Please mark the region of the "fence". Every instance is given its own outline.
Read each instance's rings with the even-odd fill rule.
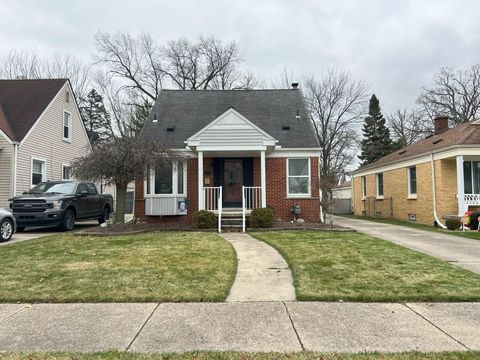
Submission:
[[[352,212],[352,203],[351,199],[334,199],[331,209],[332,213],[335,214],[351,214]]]

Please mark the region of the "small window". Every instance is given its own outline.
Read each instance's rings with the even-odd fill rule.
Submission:
[[[362,197],[365,198],[367,194],[366,183],[366,177],[364,176],[361,177],[362,193]]]
[[[472,168],[472,163],[469,161],[465,161],[463,165],[464,175],[464,193],[467,194],[472,194],[473,192]]]
[[[65,94],[65,101],[68,103],[70,100],[70,95],[69,91],[66,91]]]
[[[178,194],[183,194],[184,184],[183,186],[184,178],[184,167],[183,162],[179,162],[177,165],[177,184]]]
[[[310,196],[310,159],[306,158],[298,159],[288,159],[287,168],[287,175],[288,181],[287,188],[289,196]]]
[[[38,184],[43,181],[45,181],[46,176],[45,171],[46,170],[45,161],[40,160],[36,159],[33,159],[32,162],[31,181],[31,185],[33,186]]]
[[[376,179],[377,177],[377,197],[383,197],[384,195],[383,177],[383,173],[379,173],[381,174],[377,174]]]
[[[414,166],[409,168],[408,169],[408,189],[409,195],[416,195],[417,193],[417,187],[416,170],[416,166]]]
[[[63,140],[70,141],[71,141],[72,130],[71,129],[71,114],[65,111],[63,113]]]
[[[66,165],[62,165],[62,180],[70,180],[71,178],[71,167]]]

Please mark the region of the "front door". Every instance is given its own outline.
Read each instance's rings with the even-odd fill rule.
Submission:
[[[223,176],[223,191],[224,207],[237,207],[241,206],[242,200],[242,187],[244,184],[244,163],[243,159],[224,159]]]

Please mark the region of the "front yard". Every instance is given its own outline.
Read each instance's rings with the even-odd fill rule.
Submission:
[[[36,240],[1,247],[0,276],[0,302],[6,303],[21,302],[158,302],[195,301],[222,301],[226,299],[235,276],[236,266],[235,252],[229,243],[214,234],[204,233],[159,232],[147,234],[113,237],[80,237],[62,234]]]
[[[446,301],[480,301],[480,276],[431,257],[382,240],[357,233],[315,232],[298,232],[266,232],[250,234],[258,239],[266,242],[278,250],[284,257],[292,269],[297,300],[384,302],[425,301],[437,302]]]

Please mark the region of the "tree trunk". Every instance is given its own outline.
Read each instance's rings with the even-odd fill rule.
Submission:
[[[115,215],[115,223],[117,224],[121,223],[122,225],[125,221],[125,204],[126,198],[127,184],[115,183],[116,189],[116,194]]]

